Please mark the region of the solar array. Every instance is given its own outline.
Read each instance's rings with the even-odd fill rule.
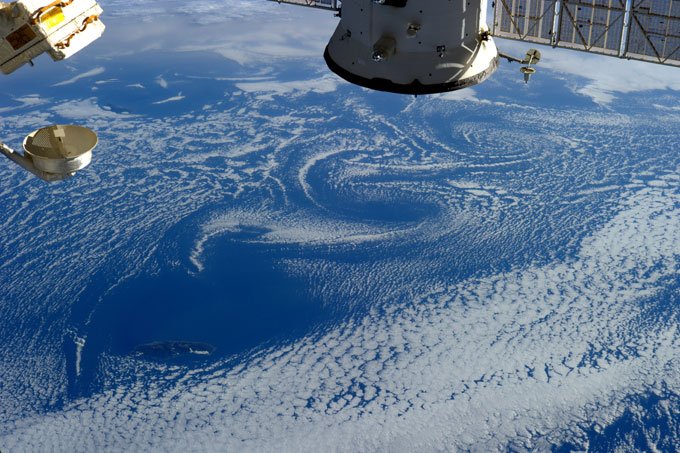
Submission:
[[[620,57],[676,66],[680,66],[680,0],[495,0],[493,32],[494,36]]]
[[[341,0],[270,0],[278,3],[282,3],[298,5],[331,10],[338,11],[340,10]]]

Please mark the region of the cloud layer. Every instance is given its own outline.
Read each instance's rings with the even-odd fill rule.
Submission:
[[[308,31],[305,20],[292,36],[281,36],[245,53],[243,45],[261,32],[277,34],[293,22],[281,22],[278,29],[254,13],[255,20],[238,19],[251,35],[223,33],[202,50],[217,51],[238,45],[240,55],[228,57],[245,65],[253,79],[208,72],[201,81],[159,67],[127,81],[105,63],[106,73],[121,80],[101,85],[96,97],[73,99],[16,93],[19,108],[5,112],[0,129],[11,141],[38,124],[76,120],[98,130],[102,139],[92,166],[64,186],[43,186],[10,166],[0,187],[4,218],[0,224],[0,307],[4,321],[0,326],[0,444],[4,450],[282,450],[435,450],[444,445],[454,449],[545,449],[566,440],[585,448],[589,427],[610,425],[629,405],[631,395],[679,393],[677,296],[680,249],[680,186],[677,130],[680,118],[671,108],[657,115],[622,85],[597,85],[597,70],[582,80],[569,76],[568,89],[579,91],[595,85],[591,98],[607,103],[606,93],[628,94],[626,107],[549,108],[509,92],[500,100],[484,85],[457,95],[412,99],[364,91],[325,74],[319,53],[326,38],[293,47]],[[173,267],[200,278],[210,263],[209,252],[219,253],[219,238],[257,228],[250,242],[295,252],[276,264],[288,274],[305,280],[320,303],[331,305],[337,317],[303,336],[195,367],[154,363],[94,348],[88,341],[89,319],[119,284]],[[148,104],[169,95],[166,87],[182,87],[176,113],[155,115],[140,108],[131,115],[106,106],[120,100],[122,88],[139,97],[139,85],[163,91]],[[73,398],[77,370],[94,376],[92,390]],[[199,98],[188,83],[219,84],[220,98]],[[558,88],[563,71],[546,56],[546,75]],[[171,230],[181,224],[190,242],[179,246]],[[630,86],[636,91],[662,87],[661,79]],[[262,56],[282,54],[296,62],[273,60],[260,67]],[[201,43],[189,42],[179,56],[199,52]],[[164,5],[149,5],[148,17],[165,14]],[[214,24],[201,21],[193,25],[207,31]],[[199,10],[212,11],[212,5],[197,3]]]

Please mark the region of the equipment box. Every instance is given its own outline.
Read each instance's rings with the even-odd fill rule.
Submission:
[[[0,2],[0,70],[7,75],[46,51],[56,61],[67,58],[79,51],[101,36],[105,28],[99,17],[102,12],[101,7],[93,0],[65,0],[48,3],[43,0],[22,0],[9,4]]]

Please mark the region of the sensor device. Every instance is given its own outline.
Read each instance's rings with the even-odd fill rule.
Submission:
[[[27,136],[23,142],[24,152],[23,156],[0,142],[0,153],[34,175],[45,181],[52,182],[70,178],[78,171],[89,165],[92,159],[92,151],[98,143],[98,138],[95,132],[85,127],[74,125],[55,125],[38,129]]]

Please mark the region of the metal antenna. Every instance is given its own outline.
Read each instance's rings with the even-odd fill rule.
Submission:
[[[78,171],[86,167],[92,160],[92,151],[99,141],[95,132],[85,127],[72,125],[56,125],[39,129],[33,132],[26,137],[23,144],[24,154],[19,154],[5,144],[0,143],[0,152],[6,157],[26,170],[43,180],[49,182],[64,180],[70,178]]]
[[[499,51],[499,56],[506,59],[510,62],[517,62],[527,66],[522,66],[519,71],[524,75],[524,79],[525,83],[529,82],[531,76],[536,73],[536,69],[531,66],[536,64],[540,61],[541,57],[541,52],[535,49],[530,49],[526,54],[524,59],[520,59],[507,54],[501,53]]]

